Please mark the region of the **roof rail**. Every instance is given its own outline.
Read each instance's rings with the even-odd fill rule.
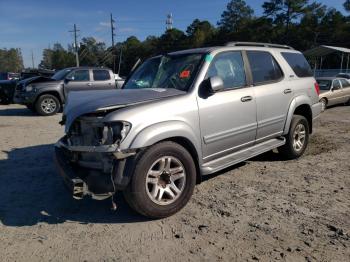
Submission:
[[[276,44],[270,43],[252,42],[229,42],[224,45],[226,46],[249,46],[264,47],[279,48],[288,49],[292,49],[293,51],[293,48],[289,46],[285,45]]]

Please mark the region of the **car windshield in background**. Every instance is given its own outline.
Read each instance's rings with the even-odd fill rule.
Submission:
[[[317,82],[319,85],[320,90],[328,90],[326,91],[330,90],[332,82],[331,80],[325,80],[317,79]]]
[[[63,69],[54,74],[51,78],[55,80],[62,80],[66,77],[68,73],[72,71],[72,69]]]
[[[202,54],[188,54],[186,55],[169,55],[152,58],[143,63],[132,75],[124,87],[124,89],[154,88],[175,88],[183,91],[187,91],[192,83],[197,72],[202,58]]]

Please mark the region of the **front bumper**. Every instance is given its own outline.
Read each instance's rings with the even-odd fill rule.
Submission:
[[[38,95],[32,92],[16,92],[14,96],[14,103],[19,104],[25,104],[25,105],[29,104],[33,104],[35,101],[37,96]]]
[[[116,190],[123,190],[129,183],[131,177],[131,173],[135,152],[122,152],[117,150],[112,153],[112,148],[106,148],[103,146],[98,147],[80,146],[70,146],[65,143],[63,138],[55,144],[55,163],[59,174],[62,178],[70,194],[76,199],[81,199],[87,196],[89,196],[97,200],[103,200],[115,194]],[[79,165],[79,161],[73,160],[72,155],[80,152],[83,152],[99,154],[108,154],[113,160],[111,171],[107,173],[94,167]]]

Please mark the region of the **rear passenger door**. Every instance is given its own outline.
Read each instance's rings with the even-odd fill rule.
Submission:
[[[115,82],[111,75],[109,70],[105,69],[93,69],[92,72],[93,81],[93,85],[94,89],[101,90],[106,89],[110,89],[115,88]]]
[[[283,131],[288,109],[293,96],[293,91],[290,85],[289,81],[285,80],[283,72],[279,64],[269,51],[246,51],[250,66],[250,70],[251,72],[256,100],[257,112],[257,134],[256,138],[257,142],[281,135]]]
[[[215,76],[220,77],[224,83],[224,90],[215,93],[207,97],[198,96],[198,103],[202,141],[203,158],[205,162],[219,158],[223,156],[254,144],[256,133],[256,106],[254,93],[253,89],[249,87],[246,75],[245,65],[241,51],[230,51],[217,54],[211,62],[207,73],[205,79]]]

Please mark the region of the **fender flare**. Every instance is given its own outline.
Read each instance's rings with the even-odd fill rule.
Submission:
[[[51,92],[51,94],[55,93],[58,97],[61,103],[63,104],[64,102],[64,96],[63,98],[62,94],[57,88],[53,87],[51,88],[44,88],[41,90],[39,90],[36,96],[35,101],[41,96],[46,94],[50,94]]]
[[[201,141],[197,137],[194,130],[186,123],[182,121],[176,120],[172,120],[159,123],[153,124],[144,128],[140,131],[137,134],[131,141],[129,145],[124,145],[130,149],[135,149],[144,148],[150,146],[163,140],[174,138],[183,138],[189,141],[192,145],[196,151],[198,157],[198,161],[201,161],[202,157],[201,146]]]
[[[305,95],[301,95],[296,97],[295,96],[291,102],[289,107],[285,124],[283,134],[284,135],[288,134],[292,118],[296,109],[297,108],[302,105],[307,105],[309,108],[311,113],[312,111],[311,109],[312,105],[311,101],[309,97]]]

